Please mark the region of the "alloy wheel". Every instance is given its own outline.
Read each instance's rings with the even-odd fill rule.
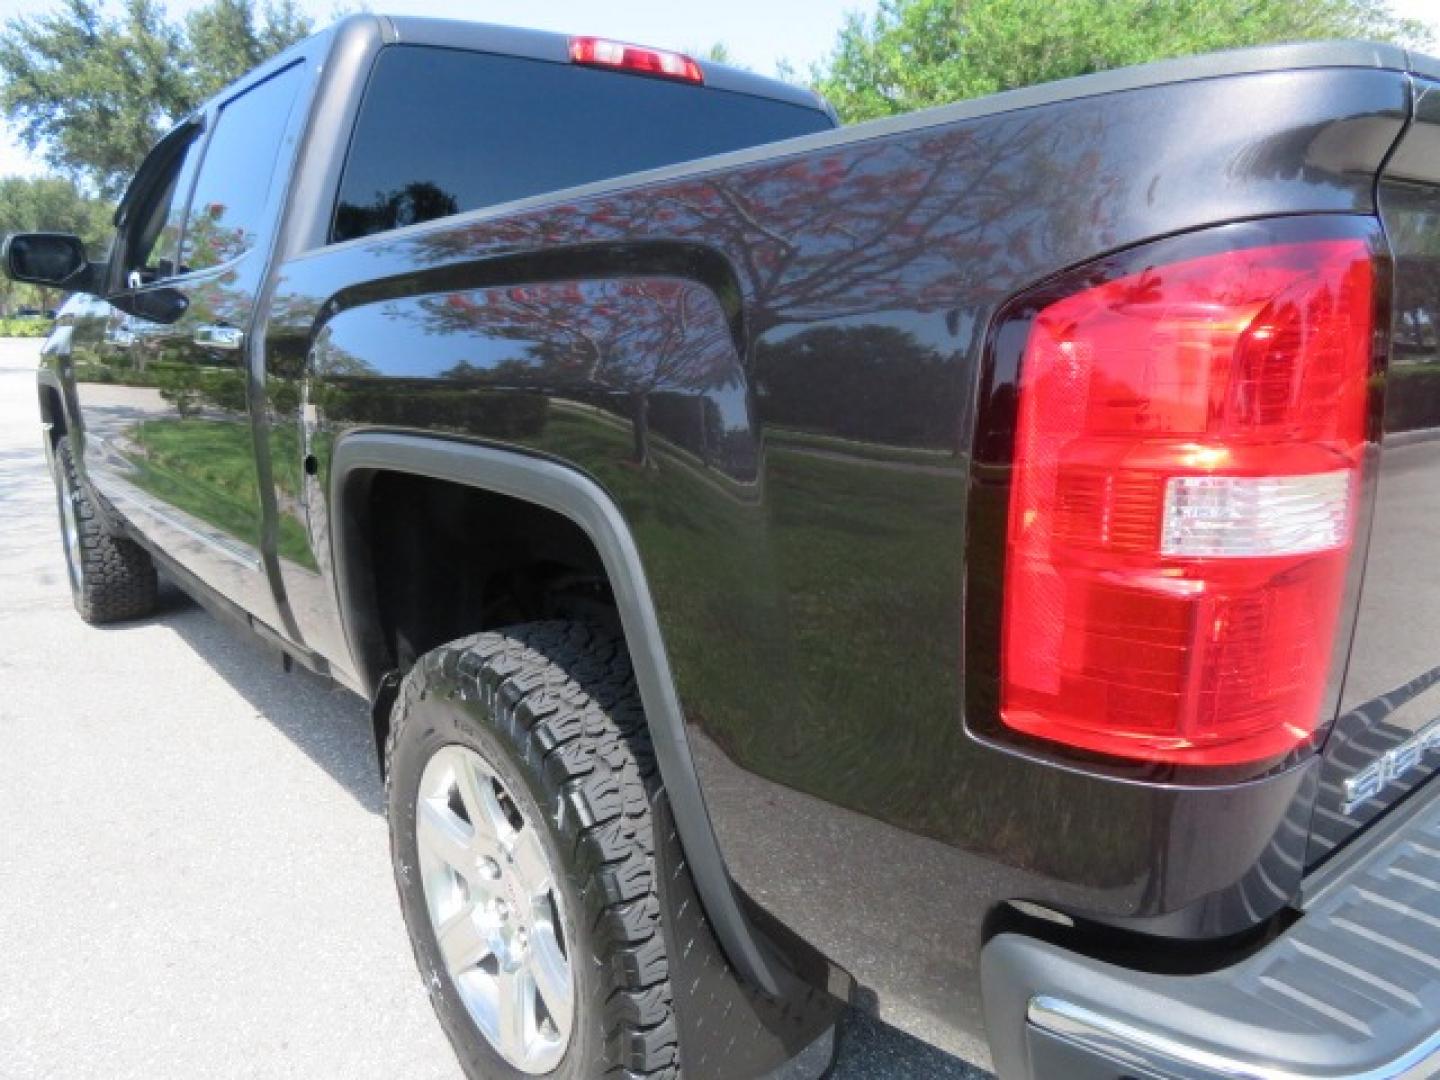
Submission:
[[[57,465],[57,498],[61,523],[62,539],[71,589],[77,593],[82,589],[84,571],[78,513],[75,506],[76,494],[62,468]]]
[[[576,995],[574,974],[567,949],[561,893],[539,830],[544,823],[529,819],[493,768],[474,750],[454,744],[441,747],[426,764],[416,799],[416,838],[426,907],[443,962],[472,1021],[499,1055],[522,1072],[538,1075],[555,1069],[565,1054],[573,1025]]]

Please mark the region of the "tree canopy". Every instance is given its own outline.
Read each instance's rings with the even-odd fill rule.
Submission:
[[[31,231],[58,231],[72,233],[85,241],[92,258],[101,258],[111,238],[111,206],[83,193],[69,179],[54,177],[0,177],[0,235]],[[40,306],[51,307],[54,297],[53,291],[18,285],[0,275],[0,309],[7,313],[15,302],[38,302]]]
[[[882,0],[874,17],[850,14],[829,57],[814,68],[811,81],[835,105],[843,121],[855,122],[1058,79],[1180,55],[1282,41],[1328,38],[1358,38],[1424,46],[1430,38],[1423,24],[1394,16],[1386,0]]]
[[[52,169],[107,197],[115,197],[158,137],[215,91],[310,32],[311,24],[292,0],[270,0],[262,8],[253,0],[214,0],[176,23],[156,0],[126,0],[119,15],[108,16],[99,0],[64,0],[56,11],[42,16],[10,18],[0,36],[0,107],[28,149],[39,152]]]
[[[84,240],[93,257],[100,257],[110,239],[112,208],[104,202],[88,197],[67,179],[55,177],[0,177],[0,234],[27,231],[60,231],[74,234]]]

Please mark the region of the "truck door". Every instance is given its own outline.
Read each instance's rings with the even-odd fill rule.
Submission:
[[[172,275],[179,235],[178,229],[203,142],[203,119],[195,117],[175,129],[153,149],[132,182],[120,207],[121,229],[112,249],[111,296],[120,306],[98,297],[73,305],[70,352],[77,401],[82,417],[79,445],[85,472],[91,484],[112,500],[121,498],[146,465],[142,437],[147,422],[169,410],[154,372],[149,368],[135,328],[147,324],[126,312],[132,298],[115,296],[112,285],[129,279],[154,283]],[[132,299],[146,309],[165,297],[159,290]]]
[[[257,306],[300,119],[295,105],[306,71],[301,61],[245,86],[206,113],[204,128],[176,176],[172,206],[153,254],[125,274],[119,292],[108,298],[114,310],[95,347],[129,370],[127,379],[144,384],[145,407],[135,413],[123,445],[127,459],[114,487],[116,504],[182,566],[271,626],[283,626],[260,552],[264,516],[251,412],[251,361]],[[127,250],[123,234],[117,250]]]

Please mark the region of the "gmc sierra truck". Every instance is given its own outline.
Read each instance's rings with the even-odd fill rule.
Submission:
[[[124,197],[104,262],[63,234],[12,235],[2,257],[11,277],[75,292],[44,349],[38,387],[74,601],[92,623],[145,616],[161,571],[199,599],[370,702],[400,898],[424,985],[471,1076],[813,1076],[828,1067],[843,1002],[1013,1078],[1432,1076],[1440,1062],[1440,568],[1440,63],[1382,44],[1276,46],[1132,68],[844,129],[809,92],[660,50],[489,26],[358,15],[296,46],[218,95],[156,145]]]

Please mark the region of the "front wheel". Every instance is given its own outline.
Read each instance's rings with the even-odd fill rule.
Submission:
[[[128,537],[116,536],[106,530],[79,478],[69,436],[60,437],[54,447],[54,474],[63,546],[72,598],[77,611],[87,623],[97,624],[142,617],[154,610],[158,583],[154,564],[148,553]]]
[[[573,1080],[595,1076],[677,1077],[680,1046],[664,934],[651,802],[658,788],[625,648],[619,638],[584,624],[541,623],[461,639],[423,656],[408,674],[396,702],[387,747],[386,794],[397,886],[415,953],[440,1020],[469,1076],[493,1078],[545,1075]]]

